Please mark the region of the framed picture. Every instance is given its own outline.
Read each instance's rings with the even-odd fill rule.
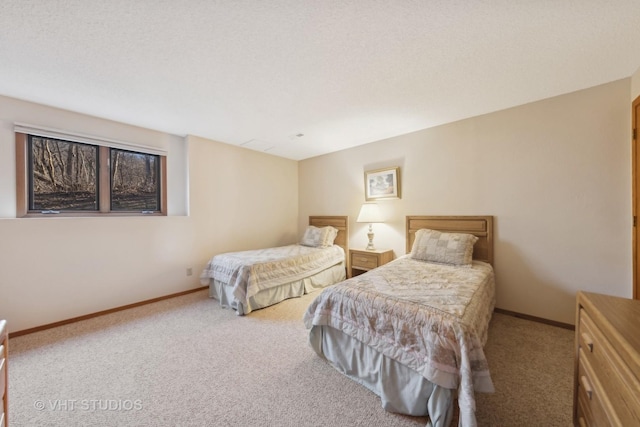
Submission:
[[[365,185],[365,197],[366,201],[385,199],[393,199],[401,197],[400,184],[400,168],[398,167],[366,171],[364,175]]]

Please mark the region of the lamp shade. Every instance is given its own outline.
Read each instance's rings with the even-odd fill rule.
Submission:
[[[379,223],[384,222],[380,213],[378,205],[375,203],[364,203],[362,206],[357,219],[356,222],[361,223]]]

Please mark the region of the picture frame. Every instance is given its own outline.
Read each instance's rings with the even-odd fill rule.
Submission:
[[[369,171],[365,171],[364,175],[365,189],[365,201],[371,201],[385,199],[397,199],[401,198],[400,171],[400,167],[392,167],[390,168],[378,169]]]

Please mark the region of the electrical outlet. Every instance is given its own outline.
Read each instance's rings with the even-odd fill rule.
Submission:
[[[186,270],[186,275],[188,276],[192,276],[193,272],[192,268],[190,267],[189,266]]]

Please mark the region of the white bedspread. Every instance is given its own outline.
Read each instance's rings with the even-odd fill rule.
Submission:
[[[233,294],[240,301],[244,301],[263,290],[275,287],[310,276],[346,260],[344,250],[339,246],[335,245],[325,248],[316,248],[295,244],[286,246],[255,250],[226,253],[214,256],[209,262],[200,277],[202,285],[208,285],[211,278],[233,287]]]
[[[305,327],[310,328],[315,325],[328,325],[370,346],[388,357],[413,369],[430,381],[443,387],[458,390],[461,426],[476,426],[474,391],[487,392],[494,391],[483,349],[487,339],[489,323],[495,302],[494,295],[495,286],[493,269],[489,264],[475,261],[472,267],[463,268],[417,261],[405,256],[381,267],[323,290],[308,308],[304,316]]]

